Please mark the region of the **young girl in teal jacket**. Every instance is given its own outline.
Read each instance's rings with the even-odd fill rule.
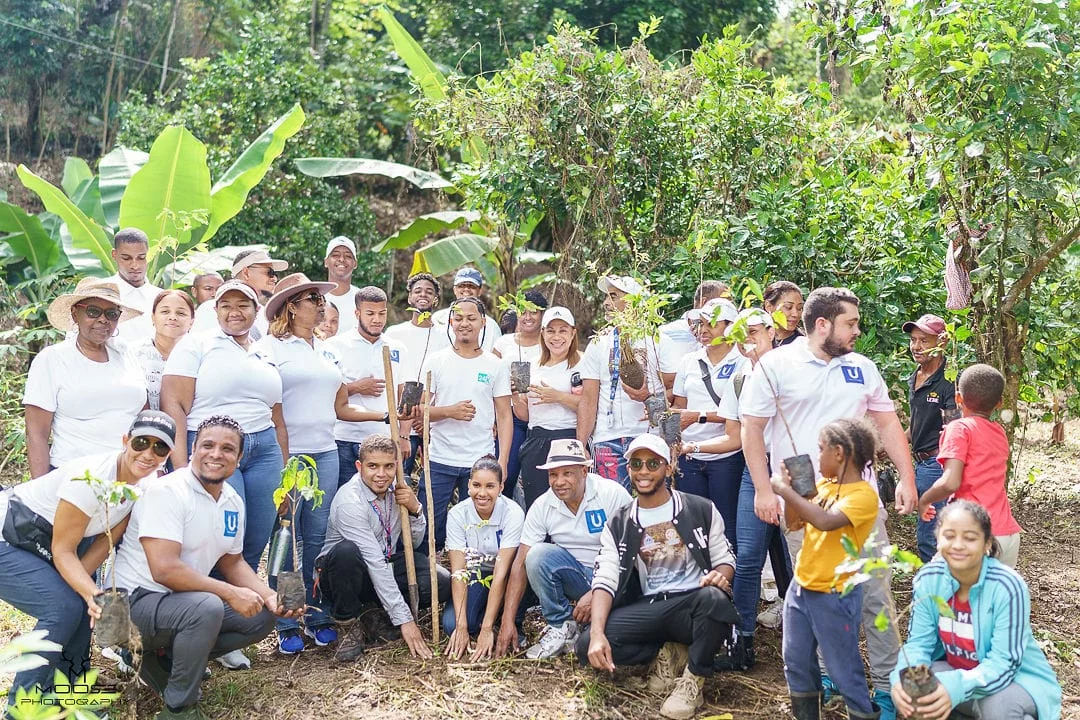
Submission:
[[[945,720],[955,711],[954,717],[992,718],[996,720],[1059,720],[1061,712],[1062,691],[1055,674],[1033,637],[1030,622],[1030,599],[1027,585],[1017,573],[994,558],[997,548],[992,535],[989,516],[983,506],[962,499],[946,506],[938,516],[937,535],[939,555],[916,574],[909,636],[891,677],[893,701],[903,717],[917,710],[925,720]],[[930,664],[940,684],[937,690],[914,704],[899,682],[900,671],[908,665]],[[935,595],[951,607],[953,618],[941,614]]]

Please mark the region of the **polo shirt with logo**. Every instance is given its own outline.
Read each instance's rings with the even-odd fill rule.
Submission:
[[[391,369],[395,386],[407,380],[402,370],[406,352],[403,345],[382,335],[374,342],[369,341],[354,328],[325,342],[325,348],[336,356],[346,383],[369,377],[385,380],[385,372],[382,353],[383,346],[390,347]],[[378,421],[354,422],[335,420],[333,427],[333,438],[338,441],[359,443],[371,434],[388,434],[387,424]],[[368,411],[387,412],[386,389],[378,395],[349,394],[349,404]]]
[[[582,565],[591,567],[600,548],[602,532],[607,521],[618,509],[632,502],[630,494],[618,483],[608,481],[593,473],[588,473],[586,477],[585,493],[576,513],[572,513],[563,501],[558,498],[550,489],[538,498],[528,510],[521,536],[521,545],[532,546],[547,541],[565,549]]]
[[[706,349],[702,347],[684,359],[676,374],[673,389],[674,395],[686,398],[686,409],[700,412],[717,412],[721,403],[714,401],[705,384],[706,371],[713,390],[722,403],[726,395],[734,393],[733,378],[750,363],[735,347],[715,364],[710,361]],[[724,423],[695,423],[682,430],[682,441],[700,443],[720,437],[725,431]],[[737,450],[726,453],[695,453],[689,456],[697,460],[710,461],[730,456],[741,451]],[[705,373],[702,369],[701,362],[705,362]]]
[[[163,477],[143,482],[144,493],[135,504],[124,539],[117,552],[114,571],[117,587],[133,590],[137,588],[158,592],[172,591],[153,579],[141,540],[147,538],[168,540],[181,544],[180,559],[197,573],[208,576],[219,560],[227,554],[238,555],[242,553],[245,525],[244,502],[233,488],[222,482],[220,496],[215,501],[187,466]]]
[[[942,363],[936,371],[920,386],[916,388],[917,369],[908,379],[909,390],[911,447],[914,452],[937,452],[941,432],[944,425],[945,411],[956,409],[954,384],[945,377],[946,363]]]
[[[624,339],[620,333],[618,339],[620,346],[619,352],[615,350],[616,333],[609,329],[595,336],[590,342],[583,355],[580,366],[582,380],[599,380],[599,398],[595,424],[591,440],[595,443],[636,436],[649,431],[643,403],[632,399],[622,388],[622,377],[616,378]],[[644,368],[647,387],[655,391],[661,386],[656,374],[657,354],[655,343],[638,342],[634,347],[646,349]]]

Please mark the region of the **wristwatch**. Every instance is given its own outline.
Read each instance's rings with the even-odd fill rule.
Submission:
[[[708,422],[707,413],[701,412],[699,414],[697,422],[700,424],[705,424]]]
[[[382,421],[385,424],[389,425],[390,423],[390,414],[388,410],[384,415]]]
[[[410,512],[408,516],[415,518],[419,518],[423,513],[423,508],[422,504],[418,504],[418,511],[414,514]]]

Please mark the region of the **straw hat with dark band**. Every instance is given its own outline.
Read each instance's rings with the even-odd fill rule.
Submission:
[[[85,300],[92,299],[99,299],[117,306],[123,311],[118,322],[129,320],[143,314],[139,310],[122,304],[117,284],[98,278],[83,278],[72,292],[63,294],[56,298],[49,306],[46,317],[54,328],[66,332],[72,330],[74,326],[74,322],[71,312],[73,306]]]
[[[290,299],[306,290],[316,290],[319,294],[324,295],[337,286],[332,282],[318,282],[312,281],[303,273],[293,273],[279,280],[275,288],[275,292],[267,302],[265,306],[265,315],[268,320],[272,321],[280,314],[286,304]]]

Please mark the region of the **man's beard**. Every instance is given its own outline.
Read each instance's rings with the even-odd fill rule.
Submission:
[[[822,344],[822,350],[831,357],[840,357],[849,353],[851,350],[843,346],[835,340],[832,332],[831,331]]]
[[[375,332],[368,328],[362,319],[358,319],[358,323],[359,327],[363,334],[368,336],[377,338],[381,336],[382,329],[379,330],[379,332]]]

